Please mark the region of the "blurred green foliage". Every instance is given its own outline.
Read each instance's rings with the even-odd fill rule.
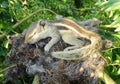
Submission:
[[[111,0],[107,1],[107,0],[103,2],[98,2],[97,4],[102,8],[101,11],[105,11],[105,12],[108,16],[110,19],[111,17],[112,23],[107,26],[110,27],[114,27],[119,28],[120,26],[120,9],[119,11],[120,7],[120,0]]]
[[[109,21],[102,26],[103,28],[104,26],[105,30],[109,30],[106,32],[111,32],[109,36],[107,36],[109,39],[110,37],[113,42],[113,44],[112,48],[109,49],[104,51],[104,55],[106,58],[108,62],[108,64],[105,69],[105,70],[116,82],[118,84],[120,83],[120,77],[119,79],[120,73],[120,9],[119,11],[120,7],[120,0],[103,0],[105,1],[100,1],[95,4],[97,5],[102,9],[99,11],[104,13],[104,14],[108,19],[105,20],[107,21]]]
[[[103,54],[107,60],[108,63],[105,69],[105,70],[115,81],[119,83],[120,79],[119,77],[120,75],[120,32],[114,32],[115,28],[120,28],[120,4],[120,0],[4,0],[0,1],[0,70],[1,70],[5,67],[4,65],[7,52],[8,54],[9,48],[6,36],[18,33],[20,33],[25,29],[26,29],[31,22],[41,19],[55,19],[55,14],[52,13],[47,11],[42,11],[33,16],[21,24],[16,28],[11,27],[16,23],[20,21],[22,19],[26,17],[35,11],[39,9],[45,9],[43,8],[49,9],[55,12],[56,13],[61,15],[65,17],[71,17],[76,19],[77,20],[85,20],[91,18],[97,18],[103,23],[100,25],[101,29],[100,34],[105,37],[113,41],[113,47],[104,51],[103,50]],[[4,74],[2,73],[0,73],[0,84],[4,79]]]

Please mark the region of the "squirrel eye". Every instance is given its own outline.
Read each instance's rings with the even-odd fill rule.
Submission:
[[[40,25],[44,27],[46,23],[44,22],[46,21],[40,21],[39,24]]]

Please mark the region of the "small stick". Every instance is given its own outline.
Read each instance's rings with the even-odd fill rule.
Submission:
[[[30,15],[23,19],[18,22],[14,25],[11,27],[15,28],[28,19],[34,15],[40,12],[41,11],[48,11],[56,15],[58,14],[53,11],[49,9],[40,9],[36,11],[30,14]]]

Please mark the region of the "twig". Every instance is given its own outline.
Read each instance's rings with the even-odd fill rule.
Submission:
[[[106,52],[107,51],[116,49],[120,48],[120,47],[113,47],[115,48],[110,48],[103,51],[101,52]]]
[[[17,64],[13,64],[15,65],[12,65],[1,70],[0,73],[5,71],[9,69],[17,66]]]
[[[108,66],[120,66],[120,64],[118,63],[116,64],[108,64]]]
[[[37,73],[34,77],[33,83],[31,84],[39,84],[39,77]]]
[[[1,73],[9,69],[17,66],[17,64],[14,64],[12,65],[1,70],[0,69],[0,73]],[[21,63],[23,64],[27,63],[25,62]]]
[[[119,26],[113,25],[115,26],[107,25],[100,25],[100,28],[117,28]]]
[[[13,24],[13,28],[15,28],[22,23],[34,15],[40,12],[41,11],[48,11],[56,15],[58,14],[53,11],[49,9],[40,9],[32,13],[28,16],[25,18],[21,20],[17,23],[14,25]]]
[[[99,78],[105,82],[105,84],[116,84],[114,80],[110,78],[110,76],[106,74],[106,73],[101,71],[97,71],[98,75]]]

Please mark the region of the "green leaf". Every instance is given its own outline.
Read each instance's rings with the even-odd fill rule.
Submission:
[[[33,83],[31,84],[39,84],[39,76],[36,74],[34,77]]]
[[[118,32],[120,31],[120,28],[117,28],[113,31]]]
[[[120,75],[120,67],[117,72],[117,75]]]
[[[119,60],[120,60],[120,55],[116,54],[116,59]]]
[[[115,34],[112,35],[115,37],[119,38],[120,41],[120,33],[119,32]]]
[[[116,10],[120,9],[120,0],[108,0],[110,1],[106,1],[97,3],[97,6],[98,4],[101,8],[102,6],[102,10],[109,11]]]
[[[115,3],[116,2],[109,4],[112,5],[107,8],[106,7],[106,11],[119,10],[120,8],[120,0],[118,3],[118,1]]]
[[[3,77],[5,75],[1,74],[0,73],[0,77]]]
[[[1,5],[1,7],[7,7],[8,5],[7,1],[3,1]]]
[[[61,0],[65,3],[68,1],[66,0]]]
[[[3,28],[3,24],[0,24],[0,29]]]
[[[120,16],[120,12],[119,11],[117,12],[113,15],[113,20],[117,20]]]
[[[120,24],[120,17],[116,19],[111,25],[112,26],[116,25],[116,24]],[[118,25],[118,26],[119,26],[120,25]]]

